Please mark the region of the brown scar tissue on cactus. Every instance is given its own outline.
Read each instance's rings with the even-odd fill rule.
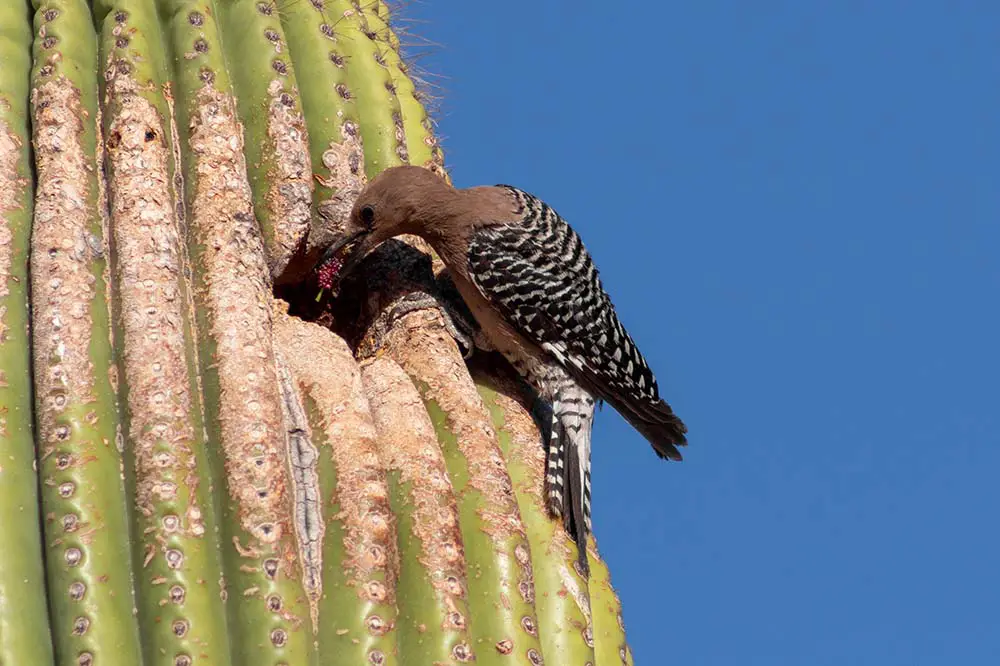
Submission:
[[[406,235],[377,249],[341,284],[342,264],[313,273],[322,252],[348,232],[352,208],[367,184],[388,168],[410,166],[445,184],[443,157],[384,0],[33,0],[0,2],[0,506],[8,546],[0,554],[0,664],[97,666],[539,664],[630,664],[618,601],[593,544],[584,552],[546,511],[545,450],[520,381],[498,356],[468,353],[481,332],[444,313],[464,307],[436,252],[420,238]]]

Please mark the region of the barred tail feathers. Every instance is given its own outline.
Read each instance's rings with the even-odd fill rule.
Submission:
[[[683,460],[679,448],[687,445],[686,433],[688,428],[673,411],[670,405],[664,399],[648,400],[632,397],[623,397],[615,395],[601,396],[634,428],[646,439],[660,458],[676,461]]]
[[[561,517],[567,531],[578,546],[579,564],[584,573],[589,572],[586,553],[586,538],[591,530],[591,491],[590,480],[591,434],[594,405],[594,399],[583,389],[575,385],[567,385],[557,392],[552,404],[552,423],[547,462],[548,502],[550,512],[557,517]]]
[[[551,424],[550,439],[547,450],[547,466],[546,483],[547,503],[549,512],[555,517],[559,518],[569,514],[569,508],[567,504],[568,495],[566,491],[565,477],[566,459],[566,448],[567,444],[564,429],[558,417],[553,413]]]

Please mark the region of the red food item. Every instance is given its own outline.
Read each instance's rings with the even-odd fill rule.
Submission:
[[[333,290],[343,263],[340,258],[335,256],[323,264],[317,271],[317,280],[319,285],[322,289]]]

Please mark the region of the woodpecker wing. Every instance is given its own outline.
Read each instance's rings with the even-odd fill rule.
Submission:
[[[611,301],[601,283],[597,269],[578,235],[553,209],[537,198],[511,186],[504,186],[517,201],[519,220],[499,224],[486,221],[473,232],[468,253],[468,267],[473,283],[519,333],[551,354],[577,381],[613,406],[648,439],[660,456],[680,460],[676,445],[684,445],[686,428],[659,396],[655,378],[631,337],[620,322]]]

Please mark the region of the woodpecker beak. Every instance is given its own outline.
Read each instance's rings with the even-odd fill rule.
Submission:
[[[338,295],[341,282],[357,265],[364,257],[368,250],[366,242],[370,233],[366,230],[362,230],[338,240],[328,247],[323,253],[315,269],[321,288],[330,290],[333,296]]]

